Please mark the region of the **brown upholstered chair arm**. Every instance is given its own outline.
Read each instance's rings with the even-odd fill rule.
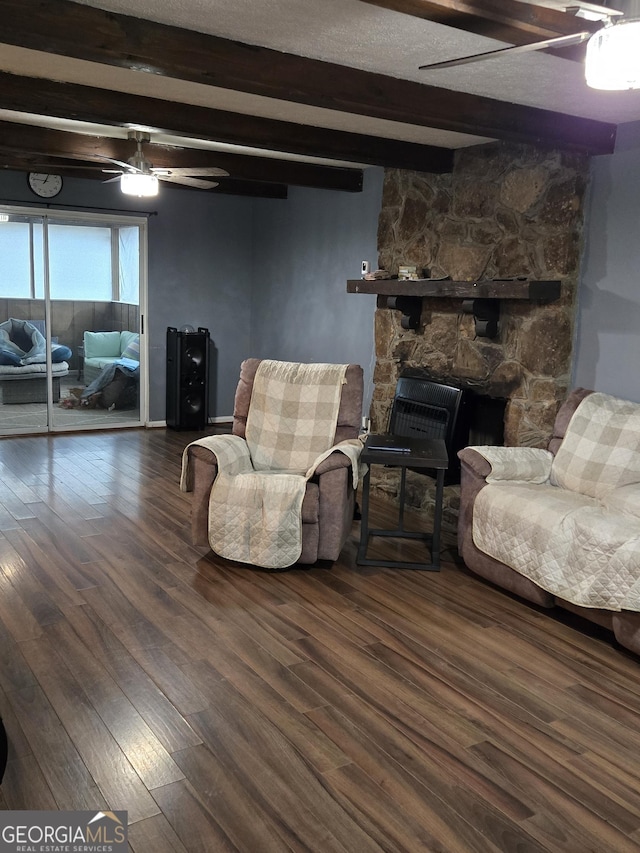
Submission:
[[[200,459],[203,463],[217,467],[217,458],[215,453],[206,447],[195,445],[189,448],[189,455],[191,460]]]
[[[467,447],[458,452],[458,457],[461,461],[461,464],[467,469],[469,474],[483,480],[488,476],[491,471],[491,464],[480,454],[471,448]]]
[[[335,453],[331,456],[342,456],[346,461],[347,465],[340,465],[332,470],[328,470],[318,476],[319,498],[319,526],[320,530],[318,552],[318,559],[334,561],[338,558],[343,544],[343,531],[350,528],[353,520],[353,512],[355,500],[355,492],[352,486],[352,476],[349,459],[341,453]]]
[[[192,477],[193,485],[191,509],[191,518],[192,540],[194,545],[203,546],[208,546],[208,513],[210,490],[218,472],[217,459],[214,453],[206,448],[195,446],[188,449],[192,468]]]
[[[343,453],[339,451],[334,451],[318,465],[315,471],[315,475],[319,476],[329,471],[336,470],[342,468],[351,468],[351,459]]]
[[[486,478],[492,469],[490,463],[478,453],[470,448],[465,448],[457,453],[461,463],[461,499],[459,512],[457,536],[458,540],[458,551],[463,558],[471,551],[475,552],[472,536],[473,507],[477,494],[486,484]]]

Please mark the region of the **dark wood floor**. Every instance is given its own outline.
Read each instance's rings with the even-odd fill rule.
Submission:
[[[371,851],[467,851],[615,853],[640,850],[640,660],[613,647],[608,639],[515,600],[469,575],[450,552],[439,575],[354,566],[358,527],[335,567],[268,574],[230,565],[189,545],[189,498],[178,491],[181,449],[192,436],[171,431],[134,431],[0,440],[0,709],[10,737],[10,759],[1,792],[2,809],[128,809],[130,848],[138,853],[201,851],[364,853]]]

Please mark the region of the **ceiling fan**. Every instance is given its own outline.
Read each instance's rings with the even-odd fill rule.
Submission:
[[[511,46],[468,56],[421,65],[418,70],[437,70],[482,61],[501,56],[555,48],[563,48],[581,44],[588,40],[585,71],[586,81],[591,88],[617,90],[640,88],[640,17],[626,17],[625,12],[585,3],[578,6],[567,6],[566,11],[586,19],[600,21],[604,24],[600,30],[586,30],[567,35],[555,37],[527,44]],[[619,0],[616,5],[624,5],[627,0]]]
[[[138,196],[152,196],[157,194],[159,180],[199,189],[207,190],[219,186],[218,182],[206,179],[216,177],[228,177],[229,173],[221,168],[207,166],[193,167],[155,167],[142,151],[142,144],[150,142],[150,134],[132,129],[128,134],[128,139],[135,142],[136,146],[135,154],[126,161],[120,160],[101,154],[87,155],[86,159],[100,161],[87,165],[70,159],[65,155],[52,154],[48,156],[56,159],[60,157],[66,160],[65,167],[73,171],[88,170],[94,171],[99,170],[106,175],[114,175],[103,182],[107,183],[119,181],[123,193]],[[52,163],[37,163],[29,162],[29,168],[44,171],[51,171]],[[116,167],[111,169],[106,164]]]
[[[104,156],[100,158],[120,168],[116,169],[101,168],[105,174],[115,173],[115,177],[108,179],[105,183],[119,180],[122,191],[127,194],[142,196],[157,194],[159,180],[175,183],[199,189],[212,189],[219,185],[216,181],[205,180],[205,177],[225,177],[230,175],[225,169],[213,167],[154,167],[146,157],[142,149],[142,144],[150,142],[150,134],[137,130],[128,132],[128,139],[136,142],[136,152],[125,162]]]

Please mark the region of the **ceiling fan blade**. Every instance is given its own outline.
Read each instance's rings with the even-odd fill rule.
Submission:
[[[128,171],[135,172],[142,171],[130,163],[121,161],[116,159],[105,156],[100,156],[100,160],[122,167]]]
[[[153,167],[151,171],[159,177],[166,175],[174,177],[196,177],[201,176],[224,177],[228,177],[229,173],[225,170],[220,168],[203,166],[204,167]]]
[[[566,36],[562,36],[528,44],[502,48],[495,50],[460,58],[443,61],[419,66],[419,70],[431,70],[457,66],[477,62],[507,54],[514,54],[554,48],[568,47],[574,45],[580,44],[588,39],[593,33],[586,31]]]
[[[217,187],[219,183],[192,177],[169,175],[159,175],[156,176],[161,180],[200,189],[211,189]]]
[[[104,180],[103,183],[112,183],[120,180],[122,173],[119,174],[111,178]]]

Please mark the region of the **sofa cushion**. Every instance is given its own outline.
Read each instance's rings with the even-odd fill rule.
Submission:
[[[120,356],[121,352],[121,333],[114,331],[105,331],[97,332],[85,331],[84,336],[84,351],[85,359],[98,358],[116,358]]]
[[[635,483],[612,490],[603,500],[603,506],[607,509],[613,512],[619,512],[640,520],[640,484]]]
[[[594,498],[601,499],[614,489],[628,484],[640,482],[640,405],[600,393],[593,393],[586,397],[577,408],[568,426],[565,437],[554,459],[551,474],[551,484]]]
[[[96,368],[101,369],[106,366],[114,363],[120,360],[120,357],[102,357],[84,358],[84,364],[86,368],[88,366]]]
[[[554,546],[550,542],[550,530],[557,525],[561,526],[578,509],[597,504],[594,500],[574,492],[549,485],[503,482],[488,485],[480,491],[475,501],[473,517],[473,541],[478,549],[528,576],[526,569],[531,562],[531,552],[544,553]],[[558,555],[551,554],[549,560],[556,559],[561,562],[564,554],[564,550]],[[532,578],[536,583],[540,579]]]
[[[128,331],[121,331],[120,352],[120,356],[131,359],[139,362],[140,358],[139,355],[140,351],[139,338],[139,333]]]
[[[475,501],[473,519],[473,542],[480,551],[512,568],[549,593],[578,606],[611,610],[640,610],[640,532],[637,519],[604,506],[597,500],[574,491],[546,485],[500,483],[488,485],[480,491]]]

